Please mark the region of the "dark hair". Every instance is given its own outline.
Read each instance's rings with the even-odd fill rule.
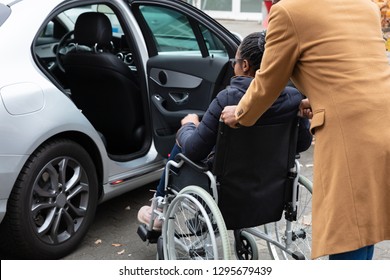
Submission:
[[[241,56],[241,58],[248,60],[249,63],[251,67],[255,70],[259,69],[262,58],[264,52],[266,31],[261,31],[263,32],[255,32],[250,34],[244,38],[239,47],[239,51]]]

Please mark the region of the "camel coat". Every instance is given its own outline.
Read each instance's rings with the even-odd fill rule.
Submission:
[[[314,156],[313,204],[312,208],[313,228],[312,258],[349,251],[390,239],[390,70],[381,31],[380,14],[377,6],[369,0],[319,0],[315,1],[299,0],[282,0],[271,8],[266,41],[266,49],[261,66],[246,93],[236,109],[236,115],[240,124],[248,126],[253,124],[274,101],[290,77],[299,90],[309,98],[314,114],[312,119],[311,128],[316,138]]]

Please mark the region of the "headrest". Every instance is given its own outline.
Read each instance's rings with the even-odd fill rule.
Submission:
[[[91,47],[95,46],[96,44],[101,48],[106,48],[110,47],[112,36],[112,28],[111,23],[109,19],[105,14],[96,12],[85,12],[87,13],[80,14],[76,21],[74,31],[74,37],[77,44],[85,45]]]

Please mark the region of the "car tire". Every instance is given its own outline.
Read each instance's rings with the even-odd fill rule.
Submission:
[[[12,252],[13,258],[34,259],[59,259],[73,251],[80,243],[94,219],[98,197],[98,183],[96,170],[91,158],[84,148],[75,142],[65,139],[57,139],[45,143],[32,154],[21,171],[8,201],[6,216],[1,224],[0,233],[2,241],[0,245],[5,252]]]

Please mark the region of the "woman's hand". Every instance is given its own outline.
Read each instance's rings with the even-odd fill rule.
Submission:
[[[194,114],[189,114],[181,120],[181,124],[182,126],[188,123],[195,123],[193,124],[197,127],[199,124],[199,119],[198,115]]]

